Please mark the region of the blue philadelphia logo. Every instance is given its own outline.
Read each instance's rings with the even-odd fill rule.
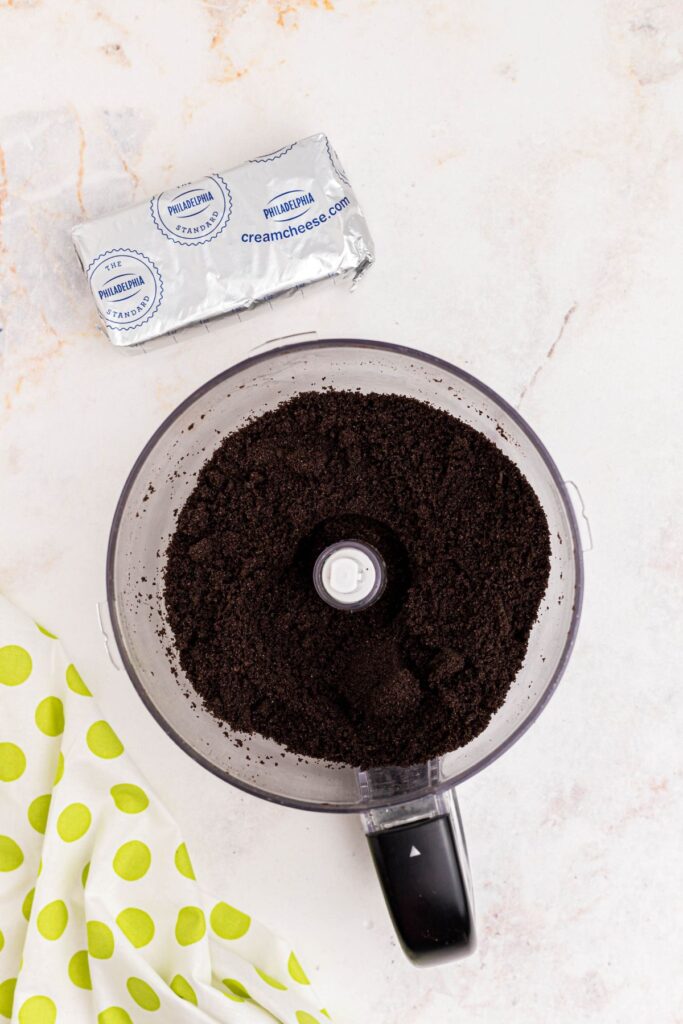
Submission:
[[[282,223],[296,220],[302,217],[315,201],[312,193],[301,189],[291,189],[273,196],[267,203],[263,211],[264,216],[267,220],[271,219],[278,223]]]
[[[133,330],[155,316],[163,298],[163,282],[160,272],[152,260],[137,250],[118,249],[108,251],[96,257],[89,266],[87,272],[91,289],[102,317],[108,326],[121,330]]]
[[[220,175],[215,174],[202,179],[198,182],[165,192],[151,200],[150,207],[152,217],[157,228],[172,242],[183,245],[200,245],[211,241],[221,233],[229,221],[232,213],[232,199],[229,187]]]

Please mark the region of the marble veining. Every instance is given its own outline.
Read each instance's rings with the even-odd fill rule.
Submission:
[[[62,637],[148,779],[176,815],[208,888],[241,887],[245,905],[293,939],[340,1024],[547,1024],[679,1024],[683,1019],[680,912],[682,791],[680,654],[681,574],[681,324],[683,320],[683,7],[679,0],[528,0],[513,6],[494,0],[167,0],[162,4],[4,0],[0,8],[0,353],[0,588]],[[408,966],[396,946],[357,820],[289,811],[244,796],[189,763],[144,712],[127,681],[107,660],[95,610],[104,597],[104,555],[111,514],[128,470],[152,430],[193,388],[270,339],[301,333],[379,338],[426,349],[484,379],[523,412],[583,496],[593,531],[582,631],[565,680],[534,728],[502,759],[461,788],[460,797],[472,859],[480,937],[477,955],[452,967],[420,972]],[[321,290],[212,330],[199,329],[156,351],[131,356],[113,350],[102,333],[68,234],[73,224],[321,130],[328,132],[360,197],[377,243],[377,262],[355,293]]]

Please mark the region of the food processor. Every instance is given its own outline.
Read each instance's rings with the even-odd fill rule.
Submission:
[[[371,341],[343,339],[296,343],[264,351],[228,369],[198,389],[165,420],[140,454],[125,484],[114,515],[107,557],[107,605],[113,639],[122,661],[143,702],[169,736],[200,765],[246,792],[299,809],[360,814],[391,916],[405,953],[417,964],[434,964],[468,954],[476,946],[473,901],[466,847],[454,787],[491,763],[513,744],[537,718],[557,686],[569,658],[577,632],[583,588],[582,554],[578,526],[567,488],[543,444],[515,410],[477,379],[440,359],[408,348]],[[385,767],[366,771],[294,755],[270,738],[234,732],[204,708],[170,648],[163,598],[166,551],[176,523],[176,515],[195,486],[197,473],[226,435],[300,392],[329,389],[398,394],[429,402],[480,431],[517,465],[539,498],[547,519],[551,541],[550,576],[523,662],[503,704],[480,734],[462,747],[411,768]],[[379,569],[372,551],[359,552],[352,546],[316,569],[319,578],[310,585],[336,592],[341,614],[363,614],[362,601],[377,596]],[[340,606],[352,600],[349,570],[355,557],[359,573],[368,572],[369,583],[353,610]]]

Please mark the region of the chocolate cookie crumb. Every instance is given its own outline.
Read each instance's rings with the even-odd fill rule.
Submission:
[[[445,412],[403,396],[327,391],[300,394],[227,437],[199,472],[196,486],[182,509],[168,550],[164,598],[181,666],[209,711],[236,730],[272,737],[297,754],[364,767],[414,764],[464,745],[485,728],[519,670],[549,576],[550,541],[546,517],[532,488],[511,460],[482,434]],[[380,552],[387,568],[387,589],[374,606],[356,613],[329,607],[315,593],[311,574],[317,556],[329,544],[350,538],[370,543]]]

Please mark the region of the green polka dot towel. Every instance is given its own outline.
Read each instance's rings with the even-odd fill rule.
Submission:
[[[328,1018],[292,948],[234,905],[228,893],[208,898],[196,881],[190,855],[171,816],[145,784],[126,753],[124,742],[101,716],[90,689],[53,635],[34,623],[0,596],[0,1019],[18,1024],[186,1024],[193,1022],[323,1024]]]

